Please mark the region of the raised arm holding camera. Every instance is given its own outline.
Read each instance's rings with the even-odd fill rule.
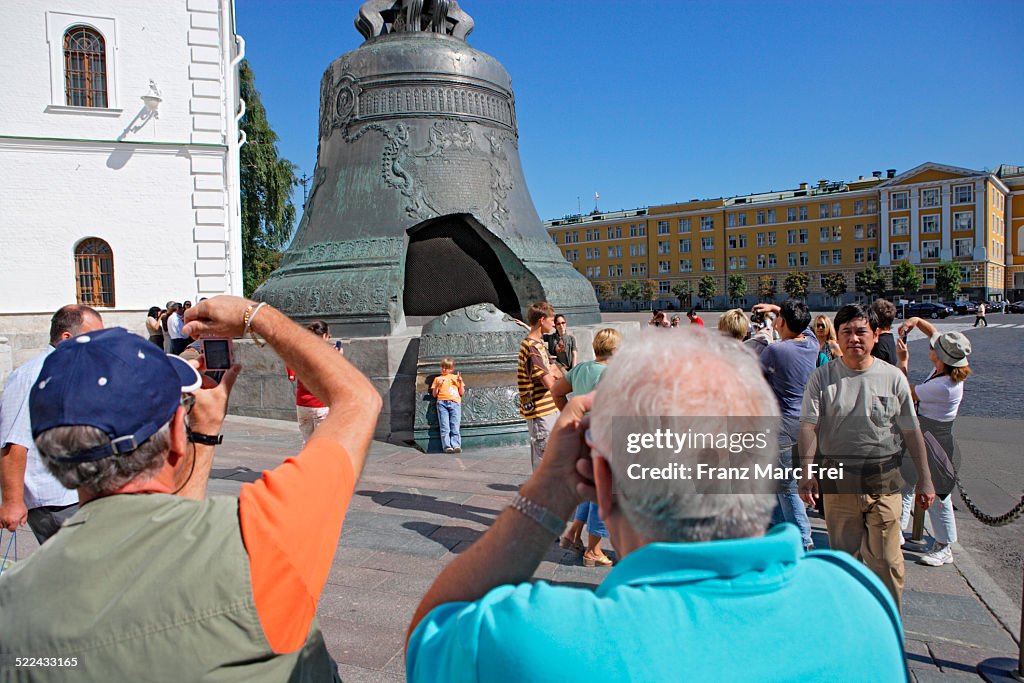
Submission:
[[[303,451],[242,488],[239,497],[202,497],[238,367],[231,368],[215,388],[199,389],[200,375],[184,361],[160,353],[148,342],[117,328],[75,337],[48,356],[30,398],[33,433],[46,465],[64,486],[77,489],[83,506],[48,543],[47,549],[10,569],[0,584],[0,658],[29,652],[78,653],[75,674],[84,680],[200,680],[222,670],[237,680],[331,680],[338,677],[314,618],[317,601],[325,583],[348,503],[365,459],[381,403],[371,383],[333,349],[271,307],[236,297],[222,296],[204,300],[187,311],[183,334],[199,337],[261,337],[330,404],[344,404],[346,409],[332,412]]]

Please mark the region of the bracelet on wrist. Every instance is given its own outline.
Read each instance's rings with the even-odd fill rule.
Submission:
[[[266,342],[260,339],[252,328],[252,324],[253,320],[261,308],[268,304],[265,302],[258,302],[250,305],[246,310],[243,317],[243,322],[244,326],[243,333],[244,337],[247,333],[252,340],[259,348],[265,348]]]
[[[521,495],[517,495],[509,507],[515,510],[537,524],[556,537],[560,536],[565,528],[565,521],[546,508],[528,499]]]

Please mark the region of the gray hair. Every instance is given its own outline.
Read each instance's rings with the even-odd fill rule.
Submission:
[[[696,542],[761,535],[767,527],[776,502],[773,481],[744,482],[743,493],[701,492],[676,479],[632,479],[626,474],[630,465],[643,458],[642,466],[664,467],[699,454],[689,451],[677,456],[670,450],[647,450],[640,456],[614,451],[613,418],[628,418],[629,425],[651,434],[666,424],[666,416],[698,417],[700,426],[714,432],[726,428],[726,418],[763,417],[765,421],[779,417],[777,402],[753,355],[730,338],[692,328],[681,334],[668,336],[648,331],[628,336],[621,350],[610,360],[597,389],[592,410],[590,433],[596,450],[609,461],[619,505],[635,531],[655,541]],[[752,461],[775,464],[777,450],[774,432],[766,450],[744,454]]]
[[[35,439],[35,443],[47,468],[64,487],[70,489],[84,488],[101,495],[110,494],[132,481],[144,482],[153,477],[162,467],[170,447],[170,423],[167,423],[134,450],[129,453],[109,456],[93,461],[72,463],[53,459],[110,443],[109,437],[96,427],[80,425],[55,427],[42,433]]]

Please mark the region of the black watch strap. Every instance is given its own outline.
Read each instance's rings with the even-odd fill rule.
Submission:
[[[210,435],[193,432],[190,429],[187,434],[189,441],[202,445],[213,446],[220,445],[223,441],[223,435]]]

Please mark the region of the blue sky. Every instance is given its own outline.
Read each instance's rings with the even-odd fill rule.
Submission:
[[[801,181],[852,179],[891,167],[901,172],[926,161],[976,168],[994,168],[1000,163],[1024,164],[1024,138],[1019,127],[1024,110],[1024,52],[1018,48],[1024,27],[1024,1],[973,0],[961,2],[748,2],[737,0],[710,2],[656,1],[616,2],[463,0],[459,5],[476,20],[469,44],[500,59],[511,75],[516,98],[521,158],[532,197],[542,219],[557,217],[594,208],[595,190],[602,211],[795,187]],[[332,60],[363,43],[353,24],[361,0],[236,0],[236,22],[272,125],[280,137],[279,152],[311,176],[316,160],[320,76]]]

